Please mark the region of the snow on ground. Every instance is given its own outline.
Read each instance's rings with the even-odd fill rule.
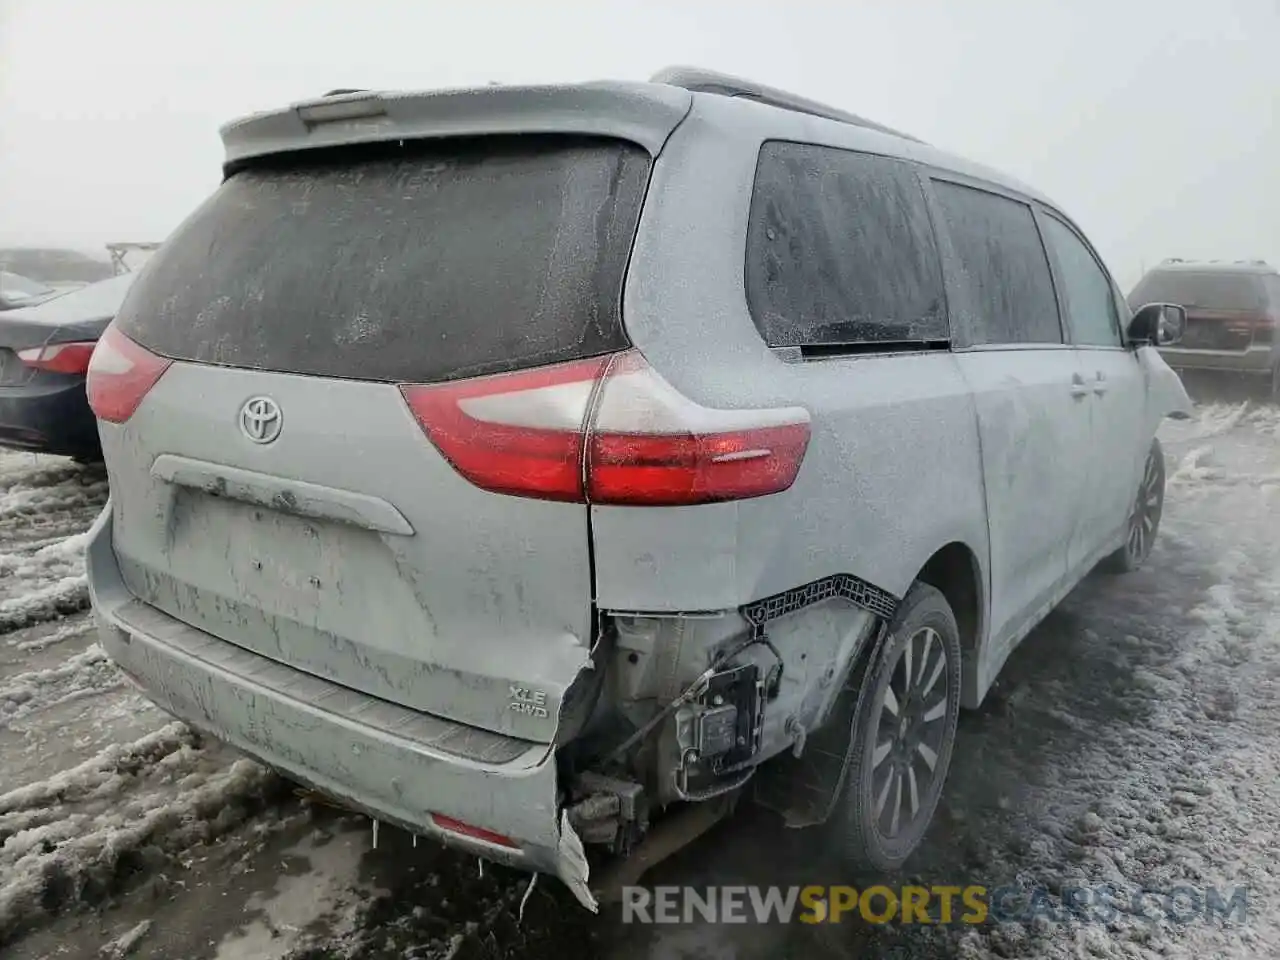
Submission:
[[[94,644],[85,651],[69,657],[56,667],[23,673],[0,681],[0,725],[5,725],[30,713],[116,688],[124,684],[124,677],[98,645]]]
[[[107,499],[107,480],[101,468],[84,467],[61,459],[0,451],[0,633],[85,608],[89,602],[83,564],[84,531]]]
[[[105,477],[61,461],[0,455],[0,952],[15,959],[111,957],[309,960],[580,956],[760,959],[791,955],[950,958],[1221,958],[1280,956],[1280,749],[1280,408],[1250,402],[1203,404],[1192,420],[1165,425],[1169,483],[1162,533],[1149,566],[1130,577],[1091,576],[1015,653],[983,709],[963,716],[947,794],[929,839],[904,882],[1045,888],[1053,899],[1068,885],[1111,883],[1119,891],[1248,886],[1249,922],[1171,921],[1122,913],[1107,923],[1030,921],[967,928],[914,925],[626,926],[614,910],[593,918],[544,877],[517,920],[526,878],[421,844],[384,827],[376,850],[366,820],[301,803],[260,767],[200,741],[125,685],[96,645],[84,607],[80,536],[105,498]],[[652,872],[648,884],[860,884],[884,879],[853,876],[828,858],[819,837],[781,829],[770,815],[749,808]]]

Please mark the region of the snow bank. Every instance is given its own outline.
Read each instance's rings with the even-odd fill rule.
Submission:
[[[57,627],[52,633],[28,639],[9,639],[9,643],[20,651],[29,652],[38,652],[71,639],[82,636],[96,629],[96,624],[94,620],[86,618],[75,622],[67,623]]]
[[[69,471],[64,478],[62,471],[49,470],[39,475],[42,480],[61,478],[61,482],[51,486],[28,486],[24,484],[11,484],[0,499],[0,520],[9,520],[13,518],[76,508],[97,508],[105,501],[108,490],[105,478],[83,483],[83,473]],[[85,469],[77,466],[77,471]]]
[[[182,868],[192,848],[216,839],[260,808],[278,781],[265,769],[246,759],[227,764],[222,757],[198,748],[185,725],[174,722],[130,744],[113,745],[87,761],[46,780],[0,795],[0,945],[43,918],[72,904],[101,902],[138,872]]]
[[[46,527],[61,517],[77,524],[90,517],[105,503],[108,493],[108,480],[102,468],[80,465],[63,458],[0,451],[0,542],[10,539],[5,534],[15,531],[22,526]]]
[[[1167,485],[1181,484],[1215,478],[1222,475],[1222,471],[1214,468],[1210,464],[1213,447],[1209,445],[1195,447],[1182,458],[1174,472],[1168,476]]]
[[[1,633],[88,607],[88,590],[84,570],[84,555],[87,533],[66,537],[33,551],[0,552],[0,618]]]
[[[0,496],[7,497],[9,492],[26,487],[46,487],[62,483],[85,473],[85,467],[61,458],[4,450],[0,450]]]
[[[1246,400],[1238,404],[1213,403],[1200,408],[1197,418],[1197,428],[1192,435],[1195,439],[1206,439],[1226,434],[1237,427],[1245,418],[1250,409],[1250,402]]]
[[[0,728],[36,710],[47,708],[120,687],[125,683],[124,676],[97,643],[86,650],[69,658],[57,667],[23,673],[7,678],[0,678]]]

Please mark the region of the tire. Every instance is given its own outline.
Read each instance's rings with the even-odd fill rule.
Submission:
[[[1157,535],[1162,514],[1165,490],[1165,462],[1162,447],[1158,439],[1154,439],[1149,450],[1126,529],[1125,543],[1102,561],[1100,566],[1104,571],[1117,574],[1130,573],[1139,569],[1149,557]]]
[[[898,870],[922,842],[941,796],[954,746],[960,704],[961,646],[954,614],[940,590],[917,581],[899,606],[887,637],[863,673],[858,710],[854,717],[844,778],[830,824],[843,860],[855,869],[870,867],[886,872]]]

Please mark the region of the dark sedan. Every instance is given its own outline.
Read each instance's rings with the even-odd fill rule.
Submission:
[[[32,306],[45,302],[59,296],[61,292],[56,288],[24,276],[7,271],[0,271],[0,311]]]
[[[85,462],[100,458],[98,427],[86,400],[85,373],[97,340],[116,312],[136,274],[128,273],[53,297],[37,304],[0,311],[0,446],[70,456]]]

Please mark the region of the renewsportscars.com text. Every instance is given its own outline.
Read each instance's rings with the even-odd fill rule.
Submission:
[[[1057,923],[1110,923],[1122,914],[1146,920],[1188,923],[1212,921],[1246,923],[1248,891],[1245,887],[1224,888],[1180,886],[1162,890],[1125,890],[1109,884],[1055,886],[1056,894],[1044,887],[992,887],[970,884],[893,887],[878,885],[861,889],[850,886],[761,887],[757,886],[681,887],[624,887],[621,905],[623,923],[821,923],[858,922],[877,924],[970,924],[1029,922],[1038,918]]]

